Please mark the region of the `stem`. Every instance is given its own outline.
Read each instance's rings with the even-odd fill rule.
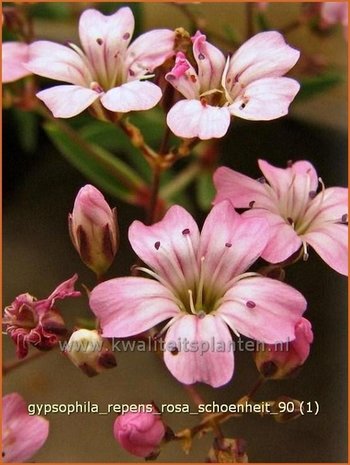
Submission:
[[[161,189],[161,198],[169,198],[189,185],[194,178],[200,173],[201,169],[201,165],[197,160],[189,165],[183,170],[167,184]]]
[[[157,166],[155,166],[153,172],[153,177],[151,189],[151,193],[147,214],[147,224],[151,225],[155,222],[157,206],[158,202],[158,197],[160,185],[160,181],[161,169]]]
[[[37,351],[30,354],[25,358],[20,360],[16,359],[3,365],[2,371],[3,375],[4,376],[16,369],[27,364],[27,363],[40,357],[48,353],[48,351]]]

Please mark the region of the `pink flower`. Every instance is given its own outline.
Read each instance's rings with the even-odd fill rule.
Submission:
[[[80,189],[76,197],[72,214],[69,214],[69,229],[72,241],[83,262],[98,275],[103,275],[111,265],[116,254],[119,244],[119,235],[116,212],[116,209],[111,209],[100,191],[91,185],[86,185]]]
[[[20,395],[16,393],[12,393],[3,397],[2,426],[3,463],[14,462],[21,463],[31,458],[43,445],[48,437],[49,429],[49,422],[42,417],[29,415],[26,404]]]
[[[274,379],[279,379],[287,377],[293,374],[300,367],[304,364],[310,353],[310,346],[313,341],[313,335],[311,323],[306,318],[301,318],[297,323],[295,327],[295,339],[281,346],[271,345],[263,346],[262,350],[258,345],[258,350],[255,355],[255,362],[261,374],[266,377]]]
[[[34,42],[30,47],[30,60],[27,66],[35,74],[73,84],[57,86],[40,92],[36,95],[45,103],[56,117],[68,118],[77,115],[99,99],[103,106],[108,110],[121,113],[137,110],[146,110],[156,105],[161,97],[160,87],[143,79],[153,77],[149,74],[173,54],[174,32],[164,29],[154,30],[142,35],[129,46],[134,27],[134,18],[130,8],[124,7],[119,9],[114,15],[106,16],[93,9],[85,10],[80,18],[79,32],[82,49],[71,43],[69,47],[46,41]]]
[[[297,93],[300,87],[296,81],[282,76],[293,67],[299,58],[300,52],[287,45],[282,35],[276,31],[264,32],[257,34],[242,45],[231,58],[228,58],[225,65],[225,58],[221,51],[206,41],[206,37],[198,31],[193,38],[193,54],[197,64],[196,71],[182,52],[177,53],[175,66],[165,77],[186,99],[176,103],[169,112],[167,118],[168,126],[177,136],[187,138],[197,137],[204,139],[218,138],[224,136],[228,129],[232,115],[251,120],[271,120],[287,114],[289,105]]]
[[[159,414],[149,412],[131,413],[131,412],[118,416],[114,424],[114,436],[123,448],[135,456],[147,458],[148,457],[154,457],[158,452],[159,446],[166,433],[166,428]]]
[[[25,66],[26,61],[28,60],[29,46],[28,44],[17,42],[7,42],[2,44],[2,82],[5,83],[13,82],[31,74],[31,73]]]
[[[294,338],[294,327],[306,307],[306,302],[302,295],[290,286],[254,273],[244,273],[261,254],[268,240],[268,226],[265,220],[253,218],[243,218],[234,210],[229,202],[222,202],[214,207],[205,221],[201,234],[196,223],[190,214],[180,206],[171,207],[162,221],[151,226],[135,221],[129,229],[129,240],[135,252],[151,269],[139,268],[156,280],[152,280],[142,277],[128,277],[112,279],[95,287],[90,296],[90,305],[99,320],[105,337],[129,337],[143,332],[165,320],[169,320],[161,332],[168,330],[165,339],[164,361],[172,374],[184,385],[202,381],[215,387],[226,384],[232,377],[234,366],[232,339],[229,328],[237,335],[241,334],[266,343],[284,342]]]
[[[27,355],[30,343],[40,350],[48,350],[55,346],[62,335],[66,333],[65,324],[59,312],[54,306],[57,299],[64,299],[68,297],[75,297],[80,296],[80,292],[74,290],[74,284],[79,276],[75,275],[73,277],[59,285],[47,299],[39,300],[27,293],[19,295],[10,306],[7,306],[4,311],[3,323],[8,334],[13,340],[17,347],[16,353],[18,358],[23,358]]]
[[[341,274],[348,275],[347,250],[348,222],[347,189],[338,187],[325,189],[323,182],[317,175],[314,167],[307,161],[298,161],[284,169],[275,167],[263,160],[258,160],[259,166],[265,177],[258,180],[252,179],[226,167],[221,167],[214,173],[214,182],[217,192],[214,203],[220,202],[224,199],[230,199],[235,208],[250,208],[244,216],[265,218],[270,224],[270,238],[262,256],[268,262],[277,263],[285,260],[302,247],[304,248],[304,260],[308,259],[307,244],[313,247],[326,263]],[[322,186],[321,192],[317,194],[319,181]]]
[[[344,29],[344,35],[347,40],[348,22],[348,4],[347,0],[342,2],[325,2],[321,3],[321,9],[320,13],[322,22],[321,25],[323,28],[327,28],[333,25],[337,24],[341,24]]]

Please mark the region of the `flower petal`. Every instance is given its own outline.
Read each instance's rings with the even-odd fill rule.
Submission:
[[[304,223],[309,224],[308,231],[309,233],[315,228],[317,229],[322,223],[338,223],[342,222],[346,223],[348,219],[347,217],[348,211],[348,188],[333,187],[332,188],[328,188],[318,194],[310,203],[305,215]]]
[[[261,218],[267,220],[269,227],[269,237],[265,248],[261,255],[265,260],[271,263],[278,263],[287,259],[301,247],[302,241],[290,224],[286,222],[281,215],[272,213],[267,210],[258,208],[254,208],[245,212],[244,212],[242,216],[252,218]]]
[[[172,132],[179,137],[188,138],[198,137],[203,140],[207,140],[213,138],[222,138],[226,133],[230,124],[230,114],[227,107],[220,108],[202,104],[199,100],[181,100],[174,105],[170,110],[167,116],[167,123]]]
[[[2,44],[2,82],[5,83],[12,82],[22,78],[32,73],[23,65],[28,59],[29,46],[26,44],[18,42],[7,42]]]
[[[303,237],[307,243],[311,245],[324,261],[332,268],[341,274],[347,276],[348,274],[348,229],[347,225],[326,223],[319,226],[318,228],[304,234]]]
[[[273,211],[277,209],[272,195],[265,185],[257,180],[251,178],[229,168],[221,166],[215,172],[213,178],[214,183],[217,193],[213,203],[215,204],[225,199],[229,199],[235,208],[251,208],[251,206],[269,209]]]
[[[20,395],[16,393],[12,393],[3,397],[3,451],[4,455],[3,462],[14,462],[21,463],[29,459],[42,447],[48,436],[49,430],[49,422],[45,419],[41,417],[29,415],[26,404]]]
[[[232,338],[226,324],[219,318],[212,315],[206,315],[203,319],[193,315],[185,315],[169,327],[165,340],[165,345],[164,360],[168,368],[175,378],[184,384],[193,384],[197,382],[202,382],[217,387],[224,385],[231,379],[234,367],[234,361],[232,347]]]
[[[178,314],[180,310],[174,301],[173,295],[168,289],[158,282],[150,279],[138,277],[126,277],[108,280],[100,284],[93,289],[90,295],[90,306],[96,316],[100,321],[104,337],[127,337],[139,334],[161,322]]]
[[[289,341],[295,339],[295,326],[306,308],[307,304],[305,299],[298,291],[284,283],[273,279],[262,277],[249,277],[241,280],[235,283],[225,295],[223,299],[223,303],[217,311],[217,315],[222,317],[233,330],[258,341],[270,344]]]
[[[229,107],[231,114],[249,120],[272,120],[286,115],[290,104],[295,97],[300,88],[299,83],[293,79],[282,77],[272,77],[257,80],[244,87]]]
[[[83,87],[72,85],[60,85],[38,92],[37,97],[44,102],[47,107],[52,111],[54,117],[61,118],[68,118],[73,117],[79,114],[92,104],[99,97],[99,93]]]
[[[197,73],[193,67],[187,59],[183,52],[178,52],[175,60],[175,64],[171,71],[165,75],[165,79],[187,99],[198,99],[200,90],[200,84]]]
[[[245,87],[257,79],[279,77],[283,75],[295,65],[299,58],[300,52],[287,45],[282,35],[276,31],[260,32],[254,36],[242,45],[233,56],[228,69],[226,81],[226,87],[230,94],[237,93],[236,87]]]
[[[234,277],[247,270],[252,263],[261,255],[266,245],[269,235],[268,224],[264,219],[244,218],[235,211],[232,205],[229,201],[224,201],[215,205],[207,217],[202,229],[199,254],[199,257],[204,257],[204,268],[205,282],[217,284],[221,288]]]
[[[161,221],[151,226],[147,226],[139,221],[134,221],[129,228],[129,239],[133,249],[140,258],[160,275],[166,279],[173,289],[185,288],[186,292],[194,283],[198,273],[197,254],[199,243],[199,232],[197,224],[189,213],[182,207],[176,205],[171,207]]]
[[[36,41],[29,46],[29,60],[26,65],[27,69],[37,75],[74,84],[78,86],[86,86],[88,82],[94,81],[87,66],[79,55],[75,51],[68,47],[48,41]]]
[[[124,113],[124,112],[144,110],[150,109],[158,103],[162,95],[160,88],[154,84],[146,81],[132,81],[110,90],[102,96],[101,101],[104,107],[111,111]]]
[[[150,72],[165,62],[169,58],[174,55],[174,48],[175,32],[167,29],[156,29],[140,35],[130,46],[127,51],[125,59],[125,67],[127,71],[128,80],[137,79]]]

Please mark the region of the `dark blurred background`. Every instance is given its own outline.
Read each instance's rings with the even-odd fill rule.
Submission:
[[[322,262],[315,253],[311,253],[309,261],[288,268],[286,281],[301,291],[308,300],[307,318],[312,322],[315,337],[310,356],[298,377],[280,382],[269,382],[258,392],[257,399],[266,400],[285,395],[301,400],[319,402],[321,412],[316,416],[305,416],[289,423],[279,424],[271,417],[247,416],[224,423],[223,428],[226,437],[242,437],[247,441],[249,462],[347,462],[347,327],[346,280]],[[81,263],[70,241],[67,228],[67,214],[71,211],[76,193],[88,181],[59,154],[35,120],[21,116],[17,111],[5,110],[3,119],[3,305],[9,305],[17,294],[28,292],[39,298],[47,297],[58,283],[78,272],[81,282],[93,287],[94,277]],[[347,141],[346,46],[340,30],[330,37],[311,36],[305,27],[288,35],[288,43],[321,53],[343,72],[344,83],[308,100],[296,99],[287,118],[270,122],[254,122],[235,120],[228,135],[220,144],[222,156],[221,163],[254,177],[259,177],[256,158],[263,158],[276,165],[285,166],[288,160],[308,159],[313,163],[326,186],[347,186]],[[118,367],[92,379],[88,378],[57,352],[54,351],[8,374],[3,381],[3,394],[17,391],[30,403],[62,403],[92,401],[103,407],[109,403],[175,403],[190,402],[185,392],[157,357],[148,353],[118,353]],[[122,450],[113,439],[112,428],[115,416],[49,414],[51,432],[47,443],[34,458],[36,462],[135,462],[139,461]],[[237,353],[234,377],[228,386],[215,390],[202,385],[198,387],[207,402],[233,403],[247,392],[256,380],[257,372],[250,353]],[[128,226],[136,218],[143,218],[143,211],[105,195],[110,204],[118,207],[121,236],[120,252],[107,277],[126,275],[134,261],[127,239]],[[135,5],[142,31],[153,27],[189,27],[189,21],[177,7],[164,3]],[[207,20],[208,27],[220,31],[224,25],[233,24],[242,35],[245,4],[213,4],[189,5]],[[195,440],[191,454],[187,457],[176,443],[164,448],[159,460],[173,462],[200,462],[205,460],[211,441],[209,436]],[[38,36],[60,41],[76,40],[76,27],[59,18],[48,21],[45,16],[35,21]],[[294,17],[298,4],[271,4],[266,14],[274,27],[286,24]],[[65,318],[72,325],[77,318],[89,316],[87,300],[79,299],[59,303]],[[195,423],[196,418],[183,414],[167,414],[164,419],[175,431]],[[14,345],[4,336],[3,353],[5,362],[14,359]],[[197,217],[202,220],[206,215],[197,209]],[[189,197],[195,197],[191,186],[187,192]]]

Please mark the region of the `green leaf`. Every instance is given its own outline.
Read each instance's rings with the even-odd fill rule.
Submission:
[[[259,31],[268,31],[272,29],[269,23],[265,14],[265,13],[258,11],[256,15],[256,22],[259,29]]]
[[[196,199],[199,206],[202,210],[207,211],[211,208],[211,205],[215,194],[215,190],[212,179],[213,173],[208,171],[203,171],[197,179],[196,186]]]
[[[136,189],[144,187],[143,181],[131,168],[104,149],[88,142],[77,134],[76,137],[71,135],[72,128],[64,129],[53,123],[46,123],[44,127],[48,135],[58,150],[64,155],[66,159],[92,182],[113,196],[129,203],[133,203]]]
[[[33,113],[13,108],[13,115],[17,125],[18,125],[18,129],[17,133],[20,144],[24,151],[30,153],[35,151],[37,147],[39,130],[38,121],[37,115]]]
[[[30,12],[33,17],[40,18],[47,20],[65,20],[70,18],[72,12],[71,11],[69,3],[59,2],[51,2],[53,3],[43,2],[45,3],[40,2],[35,4],[30,5]]]
[[[299,101],[301,99],[306,99],[312,97],[325,91],[339,84],[345,80],[338,72],[331,71],[324,74],[314,77],[310,77],[299,80],[301,88],[297,97]]]

